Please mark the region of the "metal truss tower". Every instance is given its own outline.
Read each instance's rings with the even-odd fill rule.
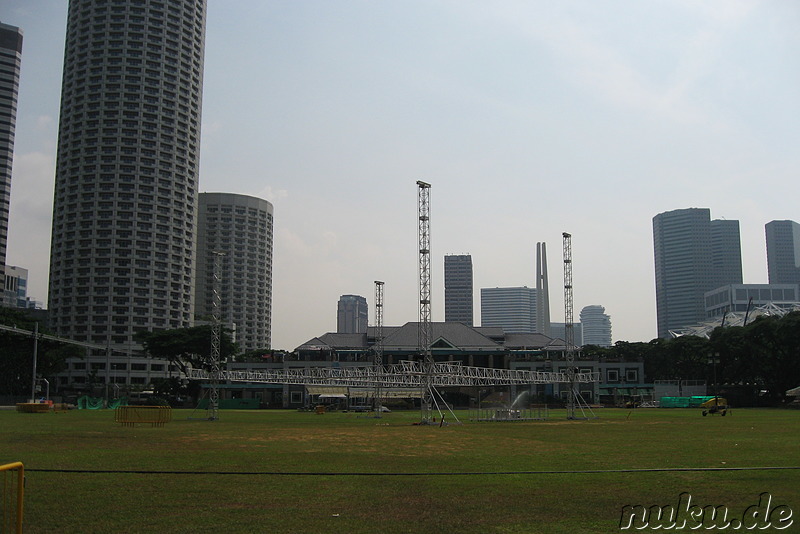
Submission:
[[[432,335],[431,312],[431,272],[430,249],[430,184],[422,181],[417,181],[418,189],[418,208],[419,264],[419,291],[420,295],[418,343],[419,351],[423,361],[423,375],[421,383],[421,419],[423,423],[431,422],[432,384],[432,376],[433,360],[431,352]]]
[[[375,281],[375,329],[374,358],[373,365],[376,375],[379,376],[383,373],[383,296],[384,282],[380,281]],[[380,416],[381,404],[381,386],[380,382],[376,382],[374,396],[374,408],[376,412],[376,416]]]
[[[221,297],[221,263],[224,253],[213,251],[214,261],[213,283],[212,290],[212,333],[210,361],[211,368],[210,373],[211,378],[207,416],[208,420],[213,421],[218,420],[219,392],[219,379],[221,372],[220,368],[221,352],[220,348],[221,340],[221,323],[220,319]]]
[[[566,369],[568,379],[567,406],[567,419],[575,419],[575,407],[576,403],[575,392],[575,366],[574,362],[575,352],[573,314],[572,257],[571,234],[562,232],[563,242],[564,283],[565,327],[565,347]]]

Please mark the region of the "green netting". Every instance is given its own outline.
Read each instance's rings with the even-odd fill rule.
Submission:
[[[709,400],[715,398],[712,396],[693,396],[691,397],[661,397],[660,402],[660,406],[666,408],[689,408],[700,407],[700,405]]]
[[[103,398],[88,397],[90,396],[86,395],[78,398],[76,402],[78,409],[89,409],[91,410],[102,409],[104,403]],[[127,397],[122,397],[117,399],[113,399],[109,401],[108,408],[114,409],[118,406],[127,404]]]
[[[91,410],[101,409],[103,406],[103,399],[99,398],[89,397],[87,394],[78,398],[76,403],[78,409],[93,409]]]

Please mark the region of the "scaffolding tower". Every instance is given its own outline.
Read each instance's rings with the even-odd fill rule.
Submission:
[[[573,314],[572,258],[571,234],[562,232],[563,242],[564,283],[565,327],[565,348],[566,370],[568,378],[567,405],[567,419],[575,419],[575,406],[576,402],[575,393],[575,365],[574,361],[575,353]]]
[[[419,248],[419,317],[418,346],[423,365],[423,374],[421,382],[421,423],[427,423],[432,421],[431,409],[432,399],[432,376],[433,360],[431,351],[432,335],[431,312],[431,273],[430,250],[430,184],[422,181],[417,181],[418,189],[418,226]]]
[[[373,366],[377,377],[383,373],[383,294],[384,282],[380,281],[375,281],[375,328],[374,357]],[[376,381],[374,393],[374,408],[376,413],[376,417],[380,417],[381,403],[381,385],[380,381]]]
[[[209,399],[207,411],[207,420],[214,421],[218,420],[220,368],[221,352],[220,348],[221,340],[221,323],[220,319],[221,297],[221,267],[222,257],[226,254],[216,251],[212,251],[214,258],[214,266],[212,290],[212,332],[210,362],[210,384]]]

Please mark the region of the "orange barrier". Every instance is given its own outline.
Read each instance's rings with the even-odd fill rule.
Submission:
[[[5,532],[14,532],[17,534],[22,534],[23,530],[24,477],[24,465],[20,462],[15,462],[4,465],[0,465],[0,474],[2,474],[2,501],[0,501],[0,512],[2,512],[2,522],[0,525],[0,531]],[[17,479],[16,486],[14,486],[13,477],[11,482],[8,481],[8,473],[13,470],[17,470]],[[16,488],[16,507],[12,506],[13,500],[13,493]]]
[[[134,426],[138,423],[150,424],[154,427],[160,427],[171,420],[171,406],[136,406],[122,405],[115,408],[115,422],[121,423],[124,426]]]

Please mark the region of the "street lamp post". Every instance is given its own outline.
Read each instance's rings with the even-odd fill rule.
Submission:
[[[719,406],[718,395],[717,376],[716,367],[719,362],[719,354],[717,351],[716,353],[712,353],[709,357],[708,363],[712,364],[713,368],[714,398],[715,396],[715,406]]]

